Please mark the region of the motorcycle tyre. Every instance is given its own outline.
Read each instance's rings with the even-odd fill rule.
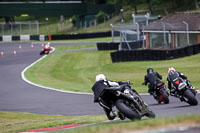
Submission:
[[[45,51],[44,50],[40,52],[40,55],[44,55],[45,53]]]
[[[187,102],[191,105],[196,106],[194,105],[198,105],[198,103],[197,99],[196,99],[194,94],[188,89],[186,91],[185,89],[184,96],[185,97],[189,100]]]
[[[126,117],[131,120],[139,119],[140,120],[142,116],[138,114],[135,110],[130,109],[126,104],[124,104],[123,100],[120,99],[116,101],[115,105],[118,110]]]
[[[147,108],[147,113],[144,115],[150,118],[155,118],[156,116],[154,112],[148,107]]]
[[[169,102],[169,98],[167,92],[163,90],[161,90],[159,91],[161,99],[164,104],[168,104]],[[161,97],[162,96],[164,97]]]

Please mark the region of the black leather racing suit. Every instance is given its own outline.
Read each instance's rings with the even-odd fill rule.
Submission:
[[[150,74],[145,75],[144,79],[144,83],[146,86],[149,82],[148,88],[150,89],[148,91],[151,95],[153,92],[154,88],[158,82],[162,79],[162,77],[159,73],[155,72],[153,72]]]
[[[113,86],[114,84],[119,86],[119,85],[123,84],[127,84],[129,82],[125,81],[121,81],[117,82],[106,80],[108,81],[100,80],[102,81],[98,81],[93,85],[92,89],[94,94],[94,102],[98,102],[99,103],[102,108],[103,106],[104,111],[107,116],[107,117],[109,120],[113,120],[115,117],[116,116],[111,116],[110,114],[112,110],[113,112],[111,105],[108,104],[107,100],[109,99],[110,95],[110,93],[105,93],[109,91],[105,91],[105,90],[109,90],[112,91],[113,89],[117,90],[119,88],[109,88],[112,87],[116,87],[118,86]]]

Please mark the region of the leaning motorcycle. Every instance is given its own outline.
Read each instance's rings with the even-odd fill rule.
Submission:
[[[196,92],[197,93],[195,89],[192,89],[187,85],[186,80],[178,79],[175,81],[173,82],[177,85],[175,86],[179,86],[175,89],[175,92],[169,94],[178,98],[182,101],[187,102],[189,104],[195,106],[193,105],[198,105],[198,101],[195,96],[196,96]]]
[[[112,106],[112,108],[117,108],[117,110],[127,118],[131,120],[140,119],[144,116],[151,117],[149,118],[154,118],[155,116],[154,112],[149,108],[149,107],[143,100],[135,90],[131,89],[131,86],[128,84],[124,84],[117,88],[113,88],[105,89],[107,88],[102,89],[101,94],[98,96],[103,97],[106,95],[108,96],[106,100],[108,104]],[[93,90],[94,93],[94,87],[92,90]]]
[[[157,82],[155,87],[154,88],[153,93],[154,95],[153,96],[156,101],[160,104],[162,103],[167,104],[169,103],[169,95],[166,89],[165,83],[161,82],[160,80],[159,82]]]
[[[49,54],[52,49],[51,47],[47,48],[44,47],[40,53],[40,55],[42,55]]]

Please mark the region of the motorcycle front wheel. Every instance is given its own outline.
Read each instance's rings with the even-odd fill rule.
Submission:
[[[186,91],[185,89],[184,96],[186,98],[186,102],[187,102],[191,105],[198,105],[198,103],[197,99],[196,99],[194,94],[188,89]]]
[[[147,108],[147,113],[145,115],[150,118],[155,118],[156,116],[154,112],[148,107]]]
[[[44,55],[45,53],[45,51],[44,50],[40,52],[40,55]]]
[[[141,119],[142,116],[141,115],[137,113],[138,112],[132,109],[127,105],[125,104],[123,100],[120,99],[116,101],[115,105],[118,110],[126,117],[131,120],[140,119]]]

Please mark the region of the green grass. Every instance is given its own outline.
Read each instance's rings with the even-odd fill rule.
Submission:
[[[65,47],[67,46],[62,46],[56,47],[56,51],[63,51],[68,50],[79,49],[92,48],[96,48],[96,44],[92,44],[90,45],[75,45],[72,47],[73,46]]]
[[[145,130],[150,131],[148,130],[153,130],[162,128],[175,129],[179,127],[184,127],[193,125],[200,125],[200,115],[192,115],[188,116],[182,116],[167,118],[162,118],[150,119],[139,121],[128,121],[124,122],[120,121],[116,122],[106,123],[100,124],[93,126],[77,128],[70,130],[63,130],[55,132],[56,133],[79,133],[114,133],[118,132],[121,133],[138,131]]]
[[[178,126],[182,125],[199,125],[200,123],[200,115],[188,115],[175,117],[165,118],[159,117],[155,119],[150,119],[139,121],[123,121],[104,123],[100,123],[107,120],[107,119],[105,115],[100,115],[78,116],[74,116],[52,115],[42,115],[27,113],[5,112],[0,112],[0,132],[3,133],[16,133],[21,131],[25,131],[35,129],[53,127],[64,125],[73,124],[83,124],[98,123],[98,124],[85,127],[77,128],[69,130],[64,130],[56,131],[56,133],[68,132],[73,133],[113,133],[119,131],[121,132],[126,131],[131,131],[148,129],[148,130],[152,129],[165,128],[170,127],[171,124],[172,126],[177,128]]]
[[[83,52],[62,53],[56,54],[52,54],[48,55],[45,59],[41,61],[34,66],[29,69],[25,72],[25,76],[31,81],[38,84],[59,89],[72,91],[79,92],[92,92],[91,88],[95,81],[95,77],[97,74],[104,73],[108,79],[113,80],[119,81],[124,80],[131,80],[133,83],[132,87],[136,89],[137,91],[142,93],[147,92],[147,86],[143,86],[141,85],[144,80],[144,76],[146,73],[146,69],[150,67],[154,68],[154,70],[159,72],[163,76],[163,80],[166,84],[167,73],[168,67],[174,66],[177,71],[183,72],[186,76],[187,75],[192,84],[199,90],[200,68],[200,54],[183,58],[171,60],[159,61],[140,61],[130,62],[116,63],[112,63],[110,55],[110,51],[81,51]],[[69,47],[73,48],[76,46],[66,46]]]
[[[18,132],[23,131],[34,129],[43,128],[53,127],[62,125],[73,124],[80,124],[80,123],[84,124],[98,122],[107,120],[107,119],[104,115],[88,116],[71,116],[53,115],[42,115],[27,113],[23,113],[5,112],[0,112],[0,133],[14,133]]]
[[[79,39],[65,40],[53,40],[49,42],[111,42],[112,41],[112,37],[104,37],[102,38],[98,38],[84,39]],[[120,41],[120,37],[116,37],[115,36],[114,41]],[[50,41],[46,41],[44,42],[48,42]]]

